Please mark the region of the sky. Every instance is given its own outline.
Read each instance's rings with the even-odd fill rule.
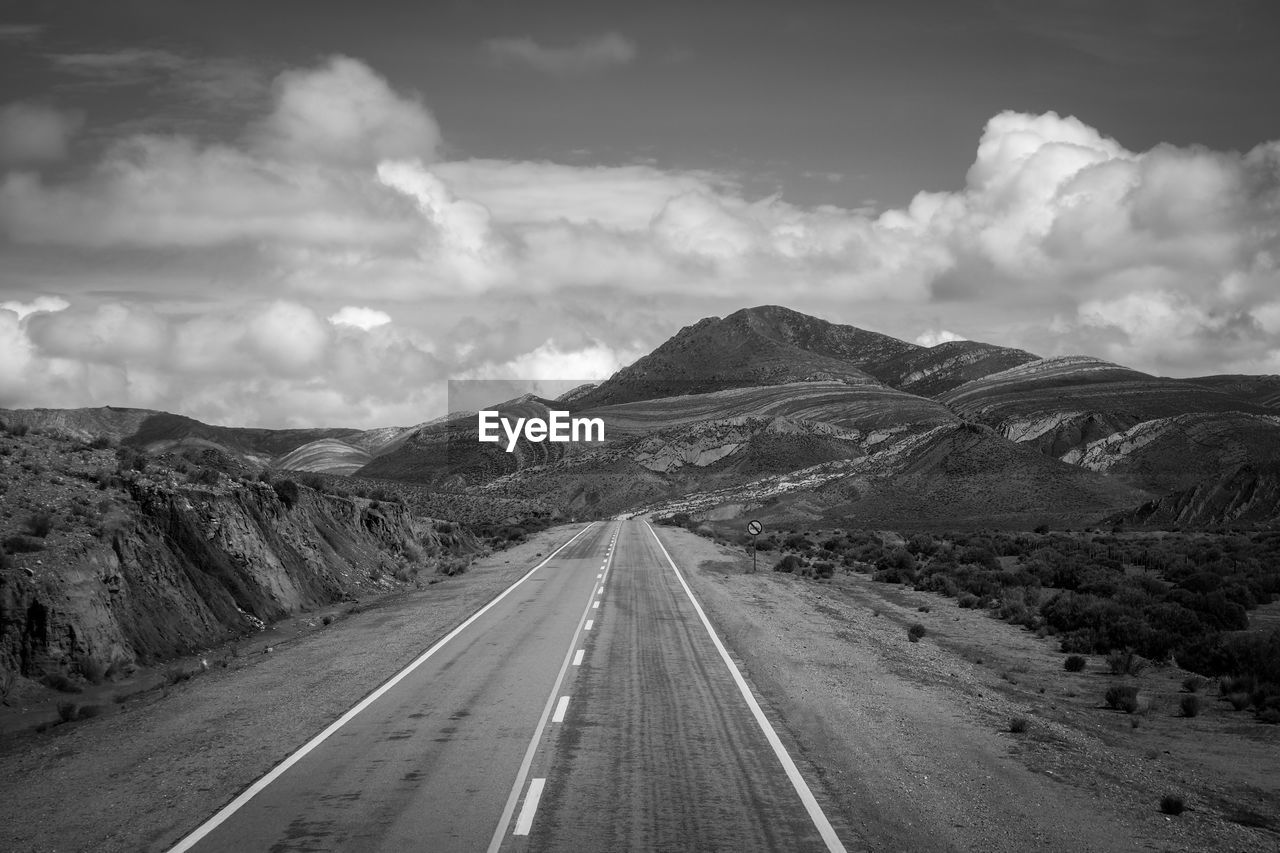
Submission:
[[[961,337],[1023,348],[1043,356],[1084,353],[1157,374],[1280,373],[1280,55],[1273,46],[1280,8],[1270,2],[943,0],[896,2],[499,2],[495,0],[338,3],[330,0],[41,2],[0,2],[0,407],[132,406],[176,412],[217,424],[276,427],[413,425],[446,412],[448,380],[602,379],[699,319],[769,303],[929,345]]]

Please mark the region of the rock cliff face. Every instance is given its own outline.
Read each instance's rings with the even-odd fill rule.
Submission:
[[[0,573],[0,669],[37,677],[45,672],[81,670],[86,661],[156,661],[190,652],[260,628],[265,623],[351,597],[388,590],[414,576],[436,556],[475,547],[455,533],[439,534],[430,520],[412,518],[402,505],[333,495],[288,482],[278,489],[265,483],[210,476],[211,484],[179,483],[169,470],[112,475],[95,466],[109,450],[38,456],[30,450],[65,447],[67,442],[35,437],[19,465],[6,453],[3,483],[8,510],[0,525],[7,550]],[[41,537],[30,532],[41,517],[49,524]]]
[[[1274,464],[1258,465],[1250,463],[1206,479],[1192,487],[1146,503],[1136,509],[1113,517],[1113,522],[1162,528],[1174,525],[1201,527],[1231,524],[1275,524],[1280,521],[1280,466]]]

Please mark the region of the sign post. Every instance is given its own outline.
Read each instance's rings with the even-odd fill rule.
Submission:
[[[747,524],[747,529],[752,537],[752,552],[753,562],[752,573],[756,572],[757,551],[756,544],[756,538],[762,530],[762,526],[760,522],[756,520],[752,520]]]

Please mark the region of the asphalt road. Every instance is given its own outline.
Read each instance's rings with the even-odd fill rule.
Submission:
[[[172,849],[176,851],[370,851],[843,850],[814,796],[698,610],[654,531],[642,521],[594,523],[489,605]]]

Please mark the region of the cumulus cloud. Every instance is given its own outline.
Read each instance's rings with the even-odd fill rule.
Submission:
[[[60,160],[66,156],[70,141],[83,125],[84,115],[77,111],[64,111],[48,105],[17,102],[0,107],[0,161],[11,164],[30,163]]]
[[[584,38],[572,45],[564,47],[544,47],[528,36],[489,39],[484,43],[485,51],[498,64],[527,67],[542,72],[555,75],[582,74],[632,62],[637,54],[636,44],[618,33],[609,32]]]
[[[1239,153],[1165,145],[1134,152],[1078,118],[1005,112],[988,121],[960,190],[919,193],[904,207],[878,213],[752,196],[726,175],[641,165],[599,166],[475,159],[440,161],[440,131],[427,107],[354,59],[336,57],[280,76],[261,115],[237,137],[214,142],[187,135],[132,134],[117,140],[82,172],[54,178],[18,167],[0,178],[0,232],[32,258],[139,258],[131,272],[164,303],[79,301],[75,294],[100,294],[98,272],[56,278],[63,301],[16,300],[0,305],[4,400],[12,404],[152,404],[244,422],[366,423],[377,416],[415,423],[402,390],[465,374],[474,378],[605,377],[693,318],[753,304],[779,302],[931,345],[965,334],[1047,355],[1084,351],[1153,372],[1280,372],[1280,141]],[[228,284],[201,315],[180,314],[183,299],[209,299],[180,280],[208,281],[182,264],[209,263]],[[480,304],[492,328],[461,334]],[[425,406],[435,392],[422,390],[413,399]],[[164,279],[149,271],[166,258]]]
[[[17,315],[18,321],[32,314],[44,312],[57,312],[67,309],[71,304],[64,299],[56,296],[37,296],[29,302],[21,302],[14,300],[8,300],[0,303],[0,310],[10,311]]]
[[[334,325],[354,327],[365,331],[390,323],[392,319],[390,315],[384,312],[366,307],[354,306],[345,306],[328,317],[328,321]]]
[[[274,84],[275,103],[271,114],[256,128],[257,144],[284,158],[305,157],[328,163],[371,166],[386,158],[434,159],[441,141],[439,128],[431,114],[417,99],[401,95],[363,62],[344,56],[334,56],[319,68],[287,71],[278,76]]]
[[[463,374],[458,378],[492,380],[507,379],[550,380],[583,380],[606,379],[619,369],[644,354],[642,350],[617,349],[599,342],[576,349],[563,349],[551,338],[538,347],[502,363],[486,363]]]
[[[948,330],[944,329],[930,329],[922,333],[915,338],[915,343],[925,347],[933,347],[945,342],[960,341],[967,340],[964,337]]]

